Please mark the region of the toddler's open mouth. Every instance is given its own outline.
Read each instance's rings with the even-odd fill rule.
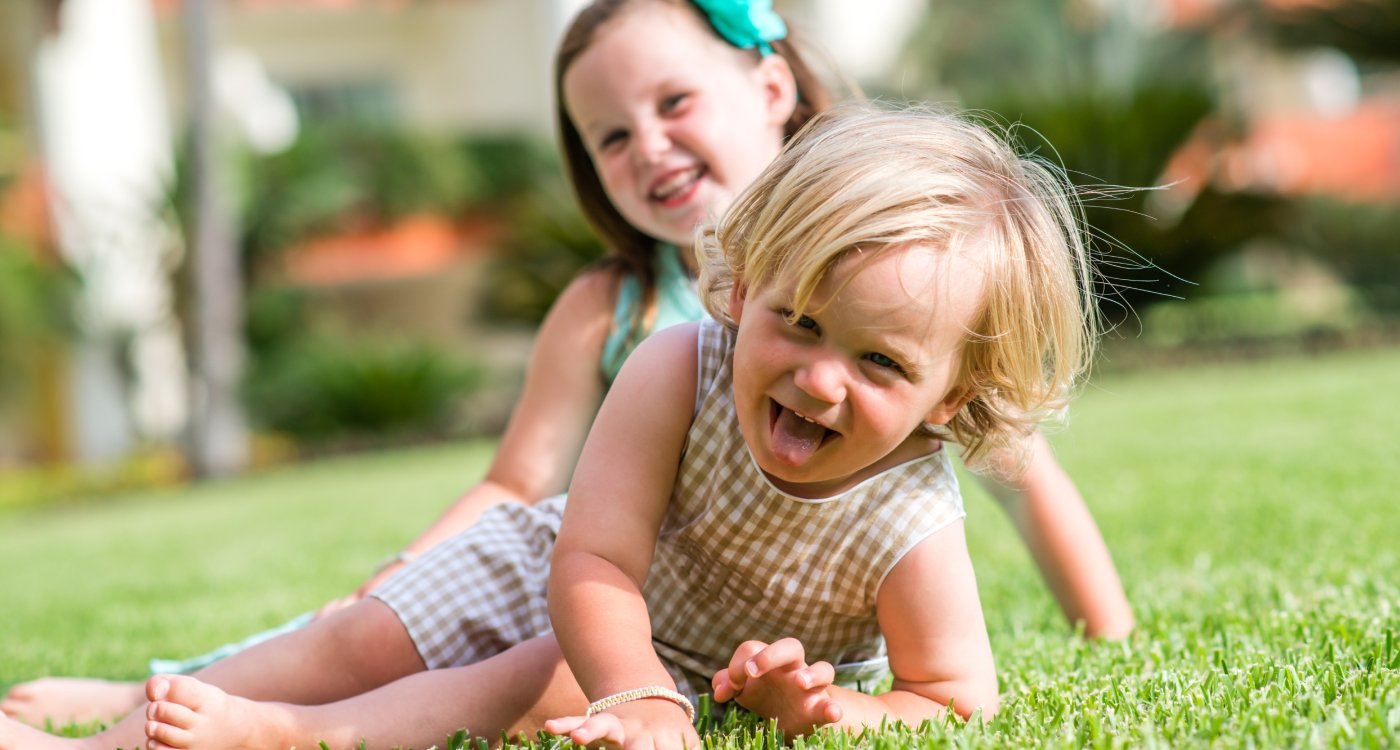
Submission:
[[[840,434],[819,422],[786,407],[774,400],[770,399],[770,427],[771,443],[774,454],[785,463],[796,466],[804,464],[822,447]]]

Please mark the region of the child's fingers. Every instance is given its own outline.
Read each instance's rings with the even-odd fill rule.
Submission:
[[[567,734],[574,743],[580,745],[595,745],[601,743],[609,746],[620,747],[625,744],[625,733],[620,719],[614,714],[603,712],[587,718]]]
[[[819,661],[808,666],[797,674],[798,685],[807,690],[824,689],[833,685],[835,675],[834,668],[829,662]]]
[[[745,641],[737,647],[726,670],[730,685],[736,695],[743,690],[747,680],[746,665],[758,654],[768,647],[766,643],[758,641]]]
[[[844,714],[842,707],[834,699],[828,698],[819,706],[819,714],[825,721],[825,723],[835,723],[840,721]]]
[[[722,703],[727,702],[737,696],[739,690],[735,686],[729,675],[729,671],[727,668],[717,672],[712,679],[712,691],[715,701]]]
[[[567,716],[545,721],[544,726],[545,730],[551,734],[558,735],[567,735],[586,721],[588,717],[580,716]]]
[[[319,620],[356,602],[360,598],[355,594],[351,594],[346,596],[334,599],[328,602],[318,609],[312,618]]]
[[[800,669],[805,667],[805,650],[801,642],[794,638],[783,638],[773,643],[755,655],[745,663],[745,672],[751,680],[778,669]]]

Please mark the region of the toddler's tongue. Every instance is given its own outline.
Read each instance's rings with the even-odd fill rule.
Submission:
[[[772,431],[772,446],[777,457],[793,466],[802,465],[819,449],[827,430],[820,425],[803,419],[787,408],[779,407],[779,412]]]

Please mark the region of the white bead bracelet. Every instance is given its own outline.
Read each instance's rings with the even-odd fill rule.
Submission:
[[[590,717],[597,713],[627,702],[650,698],[661,698],[675,703],[685,711],[688,719],[693,722],[695,718],[695,709],[691,702],[682,694],[674,690],[658,686],[648,686],[622,692],[600,699],[589,704],[585,715]]]

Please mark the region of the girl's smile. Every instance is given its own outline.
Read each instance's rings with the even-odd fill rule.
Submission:
[[[706,169],[700,165],[688,168],[671,170],[654,181],[650,194],[651,198],[667,208],[673,208],[691,201],[700,190],[701,181],[706,173]]]

